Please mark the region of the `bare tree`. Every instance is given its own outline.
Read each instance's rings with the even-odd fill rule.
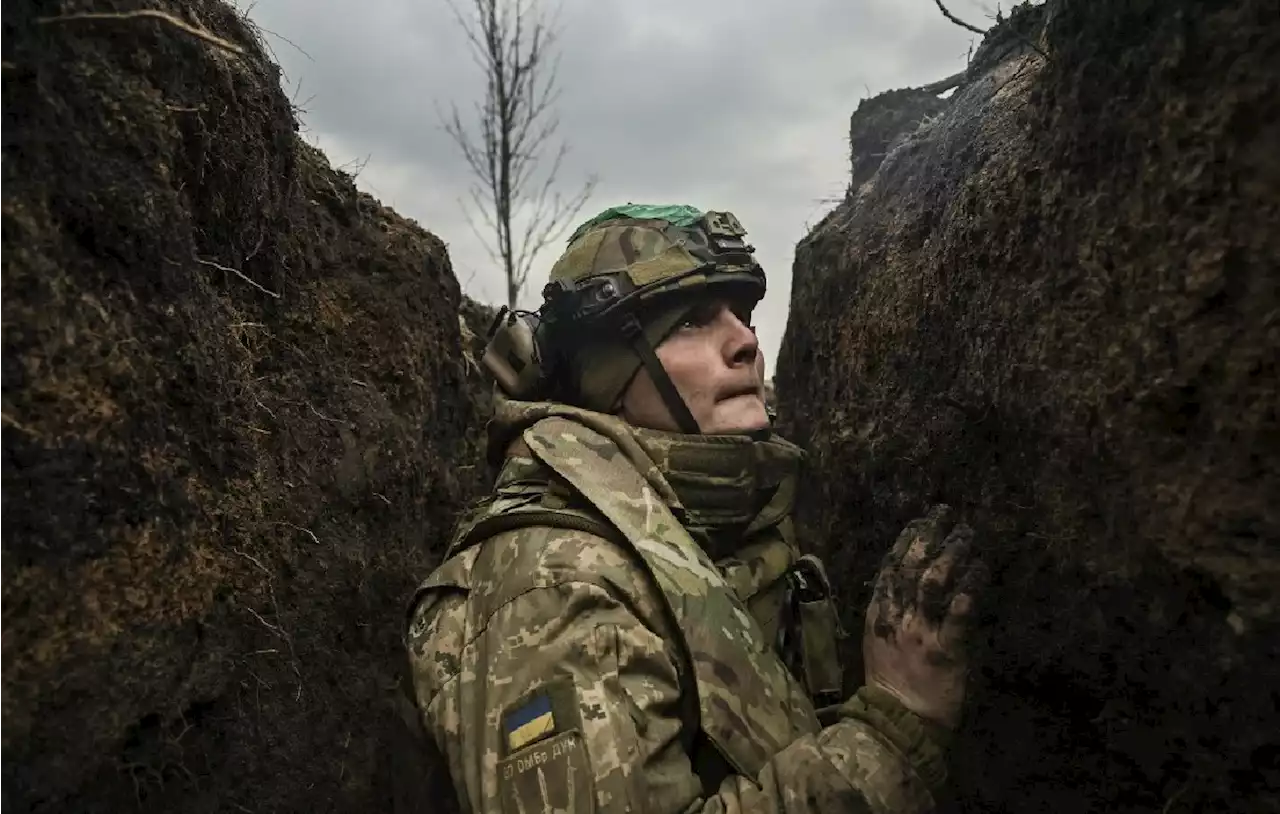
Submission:
[[[560,123],[556,114],[558,57],[553,52],[556,36],[553,14],[547,15],[538,0],[469,0],[469,14],[463,14],[451,0],[450,5],[469,42],[475,60],[485,73],[484,99],[476,103],[474,129],[466,128],[455,104],[444,128],[458,145],[475,179],[469,191],[471,202],[479,212],[487,234],[482,234],[470,212],[467,219],[494,261],[501,264],[506,278],[508,307],[514,308],[533,264],[540,252],[563,234],[592,193],[597,179],[589,177],[575,194],[567,196],[556,190],[558,173],[569,146],[563,142],[551,149]]]

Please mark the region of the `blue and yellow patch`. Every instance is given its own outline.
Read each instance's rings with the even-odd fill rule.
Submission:
[[[506,713],[503,720],[503,728],[506,738],[508,752],[512,752],[556,734],[556,722],[550,696],[544,692],[536,695],[513,710]]]

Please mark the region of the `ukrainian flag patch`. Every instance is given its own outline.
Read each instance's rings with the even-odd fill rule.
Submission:
[[[545,692],[540,692],[519,706],[504,715],[503,728],[506,737],[508,752],[512,752],[556,734],[556,723],[550,696]]]

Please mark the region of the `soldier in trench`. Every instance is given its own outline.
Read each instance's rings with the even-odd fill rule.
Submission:
[[[734,215],[682,206],[628,205],[607,210],[579,227],[552,270],[539,311],[500,314],[483,361],[498,383],[488,446],[501,468],[491,494],[460,521],[442,565],[426,579],[411,602],[406,639],[418,712],[447,762],[464,810],[480,812],[921,812],[933,809],[946,781],[945,752],[962,710],[967,669],[964,640],[986,572],[972,551],[971,532],[942,505],[907,526],[883,560],[862,627],[865,680],[846,697],[835,647],[841,632],[824,564],[801,550],[791,521],[801,449],[772,433],[764,402],[763,366],[750,314],[765,291],[765,276]]]

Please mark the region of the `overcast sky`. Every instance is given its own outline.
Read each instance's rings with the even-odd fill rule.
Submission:
[[[564,0],[559,10],[560,132],[571,148],[559,177],[570,190],[594,172],[600,181],[580,220],[618,202],[687,203],[702,209],[732,210],[744,224],[769,277],[769,289],[755,320],[770,370],[786,325],[794,246],[843,194],[848,176],[847,120],[861,99],[889,89],[920,85],[962,70],[977,37],[943,19],[932,0]],[[334,166],[361,167],[356,184],[446,241],[463,292],[488,303],[506,301],[501,271],[491,262],[460,207],[471,179],[459,152],[441,127],[439,112],[454,103],[468,113],[483,81],[446,0],[241,0],[283,68],[286,92],[301,106],[304,136],[326,152]],[[982,28],[990,26],[993,5],[977,0],[948,0],[951,11]],[[539,257],[522,305],[536,308],[540,288],[563,243]],[[464,12],[472,0],[455,0]]]

